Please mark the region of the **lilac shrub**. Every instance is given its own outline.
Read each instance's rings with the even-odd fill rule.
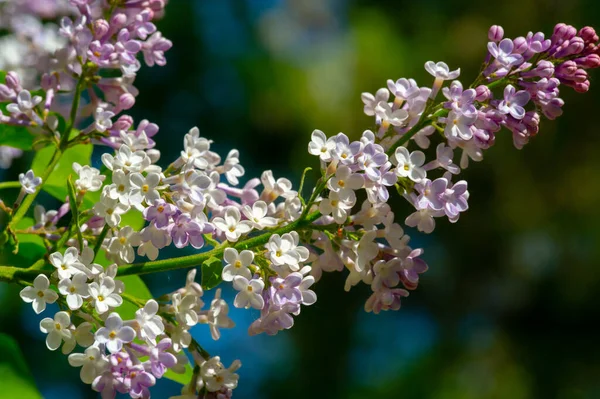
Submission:
[[[561,85],[583,92],[589,90],[588,70],[600,66],[598,36],[590,26],[578,30],[561,22],[547,40],[542,32],[509,39],[500,26],[491,26],[483,68],[469,87],[459,81],[460,69],[429,61],[424,66],[434,80],[422,87],[413,79],[390,80],[374,94],[362,93],[365,114],[374,118],[375,126],[353,141],[343,133],[330,136],[319,130],[312,131],[307,151],[316,157],[321,176],[310,191],[304,185],[306,169],[299,188],[268,170],[240,185],[245,170],[235,148],[224,157],[211,150],[212,143],[193,128],[184,136],[182,153],[164,169],[158,165],[161,154],[155,147],[160,127],[146,119],[137,123],[126,113],[140,94],[133,84],[141,66],[161,67],[172,44],[157,29],[153,21],[164,14],[165,0],[67,0],[53,3],[55,7],[40,8],[38,2],[2,3],[12,28],[23,29],[17,18],[37,21],[26,34],[55,38],[34,56],[39,63],[9,65],[0,85],[0,146],[3,166],[25,149],[38,151],[31,169],[19,175],[19,181],[0,183],[2,189],[20,188],[15,204],[0,203],[6,219],[2,232],[2,245],[31,263],[0,267],[0,281],[22,285],[21,297],[37,314],[46,311],[46,304],[58,303],[59,311],[39,323],[49,350],[62,350],[71,366],[80,368],[81,380],[107,399],[123,393],[135,398],[148,398],[157,379],[168,378],[185,383],[180,398],[210,397],[229,398],[238,383],[239,360],[226,367],[217,356],[209,355],[189,332],[197,324],[206,325],[213,339],[220,339],[220,329],[235,327],[219,288],[210,303],[204,301],[204,292],[225,281],[237,291],[232,306],[260,311],[247,333],[274,335],[293,326],[302,309],[318,301],[314,289],[323,272],[345,272],[345,291],[362,282],[372,288],[363,308],[368,312],[397,310],[428,269],[421,248],[412,248],[401,224],[431,234],[439,217],[455,223],[469,207],[468,181],[458,177],[471,161],[479,162],[502,128],[509,131],[518,150],[538,133],[541,118],[554,119],[562,114]],[[181,289],[153,299],[138,275],[178,269],[191,268]],[[42,189],[65,203],[57,209],[31,208]],[[386,202],[397,193],[415,209],[400,218]],[[169,247],[200,249],[199,253],[157,261],[162,249]],[[31,257],[19,249],[19,243],[33,235],[42,254]],[[91,146],[103,148],[101,169],[90,166]],[[40,20],[65,15],[56,25],[42,24]],[[423,150],[434,146],[436,157],[428,159]],[[201,266],[201,283],[196,281],[197,266]],[[25,34],[16,30],[14,40]],[[43,150],[49,155],[40,161]]]

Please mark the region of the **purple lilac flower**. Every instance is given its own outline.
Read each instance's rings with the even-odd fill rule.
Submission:
[[[279,307],[288,304],[299,305],[302,300],[302,293],[299,288],[302,281],[302,275],[296,271],[288,275],[285,279],[279,277],[271,279],[271,284],[270,291],[272,300],[275,305]]]
[[[522,90],[517,92],[515,88],[511,85],[507,85],[504,91],[504,99],[499,103],[498,108],[499,111],[504,114],[509,114],[516,119],[522,119],[525,114],[525,110],[523,107],[529,102],[530,98],[530,94],[526,91]]]
[[[215,230],[211,223],[201,223],[200,221],[192,219],[188,214],[182,214],[177,217],[175,222],[168,227],[168,231],[172,238],[174,243],[177,248],[182,248],[188,245],[188,243],[198,250],[204,246],[204,241],[203,234],[211,233]]]
[[[163,228],[167,227],[170,223],[171,217],[177,213],[177,207],[164,201],[163,199],[157,199],[153,205],[144,209],[143,214],[144,217],[147,221],[152,222],[159,228]]]
[[[512,40],[508,39],[504,39],[498,44],[491,42],[488,43],[488,50],[493,57],[495,58],[497,63],[504,68],[509,69],[522,63],[524,58],[519,54],[513,54],[514,45]]]

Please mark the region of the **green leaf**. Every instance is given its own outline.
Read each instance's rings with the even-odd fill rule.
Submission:
[[[15,398],[24,399],[37,399],[42,397],[36,387],[30,371],[17,344],[13,338],[5,334],[0,334],[0,375],[1,380],[0,399],[11,399]]]
[[[207,260],[202,264],[202,275],[201,284],[204,289],[209,290],[219,285],[222,280],[221,278],[222,268],[222,262],[220,259],[213,256]]]
[[[0,252],[2,255],[2,261],[17,267],[27,267],[35,260],[39,259],[47,252],[41,237],[33,234],[17,234],[17,238],[19,242],[18,254],[13,254],[14,245],[12,245],[8,242],[0,247]],[[26,230],[34,225],[34,219],[27,217],[23,217],[15,227],[18,230]]]
[[[90,143],[85,145],[77,145],[66,150],[63,154],[58,164],[43,186],[43,190],[47,192],[59,200],[64,201],[68,193],[65,183],[69,175],[73,173],[72,165],[74,161],[82,165],[89,165],[90,163],[93,146]],[[56,149],[51,146],[42,149],[36,153],[32,163],[32,168],[36,176],[40,176],[49,164]]]
[[[185,367],[185,372],[182,374],[178,374],[174,372],[170,369],[162,376],[168,379],[179,383],[183,385],[186,385],[190,383],[193,377],[193,370],[189,362]]]
[[[31,150],[33,145],[34,137],[29,131],[26,127],[20,126],[13,126],[4,124],[0,124],[0,145],[3,145],[18,148],[26,151]]]

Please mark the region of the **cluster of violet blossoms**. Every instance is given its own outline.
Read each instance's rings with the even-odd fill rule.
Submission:
[[[102,0],[69,0],[71,16],[62,19],[58,32],[65,44],[54,51],[40,81],[41,90],[34,90],[14,71],[7,72],[0,94],[8,114],[0,116],[0,126],[27,127],[44,143],[57,145],[56,157],[73,146],[94,144],[103,147],[103,170],[73,162],[73,183],[63,205],[54,211],[35,206],[33,224],[26,232],[16,230],[11,221],[20,218],[46,182],[30,170],[20,176],[21,193],[13,207],[1,206],[9,220],[7,235],[34,234],[43,238],[49,254],[27,270],[40,271],[20,293],[38,314],[46,310],[46,304],[57,303],[61,310],[40,322],[50,351],[61,347],[73,367],[81,367],[81,380],[109,399],[120,393],[147,399],[157,379],[192,370],[184,349],[193,357],[193,371],[179,398],[210,397],[228,399],[237,386],[239,361],[226,368],[218,356],[210,356],[189,333],[195,325],[206,324],[213,340],[220,339],[220,329],[235,327],[219,288],[207,307],[203,299],[204,291],[229,281],[237,292],[232,306],[260,311],[248,333],[273,335],[292,327],[303,306],[313,305],[318,298],[312,288],[323,272],[346,271],[345,291],[362,282],[370,286],[372,293],[365,303],[365,311],[399,310],[402,299],[418,286],[420,274],[428,270],[420,249],[414,249],[388,203],[392,191],[400,193],[415,209],[403,223],[428,234],[435,229],[435,218],[446,217],[454,223],[468,207],[468,182],[455,178],[471,159],[478,162],[503,126],[511,131],[516,148],[520,148],[537,132],[542,115],[552,120],[562,113],[558,87],[562,83],[584,92],[589,88],[586,69],[600,66],[598,37],[589,26],[577,32],[574,28],[560,23],[549,40],[540,33],[504,40],[502,27],[492,26],[484,69],[468,89],[458,80],[460,69],[452,71],[444,62],[426,62],[425,69],[435,78],[431,87],[419,87],[414,79],[389,80],[386,88],[362,95],[365,115],[375,117],[376,129],[364,131],[357,141],[342,133],[330,137],[315,129],[308,145],[309,153],[319,158],[320,175],[308,199],[285,178],[276,178],[270,170],[240,185],[245,172],[235,148],[224,157],[211,150],[211,143],[193,127],[184,137],[181,155],[163,170],[154,139],[160,127],[146,120],[137,123],[123,112],[133,107],[138,92],[133,83],[143,61],[147,66],[164,65],[171,42],[161,36],[153,21],[164,13],[164,0],[127,0],[111,6]],[[130,296],[120,277],[202,265],[202,285],[195,281],[196,269],[190,270],[184,287],[155,299]],[[170,246],[200,250],[197,254],[157,261],[163,249]],[[73,95],[72,117],[57,104],[58,92]],[[136,306],[135,316],[124,317],[124,301]],[[425,152],[435,142],[435,157],[428,161]],[[138,216],[144,227],[137,228],[127,221]],[[421,150],[408,150],[412,139]],[[463,150],[459,161],[455,164],[456,149]],[[134,264],[136,255],[149,261]],[[88,104],[78,108],[82,94]],[[82,128],[71,138],[73,125]],[[446,100],[435,102],[441,91]]]

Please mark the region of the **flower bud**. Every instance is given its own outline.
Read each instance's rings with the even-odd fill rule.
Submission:
[[[575,92],[576,91],[580,93],[584,93],[588,91],[590,86],[590,84],[589,80],[587,80],[583,82],[578,82],[571,86],[574,88]]]
[[[567,25],[563,23],[560,23],[555,26],[553,34],[551,38],[552,44],[560,44],[564,41],[570,39],[576,35],[577,31],[573,26]]]
[[[513,42],[514,46],[513,53],[520,54],[524,53],[528,48],[528,44],[525,38],[521,36],[514,39]]]
[[[580,83],[582,83],[586,81],[588,77],[588,75],[586,71],[582,69],[578,69],[571,77],[570,79],[575,82]]]
[[[153,164],[154,164],[159,161],[160,155],[161,155],[159,150],[154,149],[150,149],[146,151],[146,153],[150,159]]]
[[[524,118],[522,119],[522,123],[526,126],[527,130],[530,135],[536,135],[539,131],[540,116],[537,112],[533,111],[528,111],[527,113],[526,111]]]
[[[600,55],[596,54],[590,54],[586,56],[579,58],[573,60],[576,64],[582,68],[588,68],[586,69],[596,68],[600,67]]]
[[[12,71],[9,71],[6,75],[5,81],[7,86],[17,92],[19,92],[23,90],[20,84],[20,80],[16,72]]]
[[[488,39],[491,41],[496,42],[500,42],[502,39],[504,35],[504,31],[502,27],[498,25],[493,25],[489,28],[488,35]]]
[[[550,61],[544,60],[540,60],[537,64],[535,68],[529,71],[521,73],[521,76],[525,78],[534,77],[547,78],[551,78],[555,71],[554,65]]]
[[[485,101],[491,98],[491,92],[489,88],[485,85],[479,85],[475,90],[476,93],[475,98],[476,101],[481,102]]]
[[[560,78],[569,77],[573,75],[577,70],[578,68],[577,64],[574,61],[570,60],[564,62],[560,64],[555,67],[555,74]]]
[[[131,108],[132,108],[135,103],[135,98],[132,94],[128,93],[123,93],[119,98],[119,108],[122,110],[127,110]]]
[[[587,26],[579,30],[578,36],[582,38],[587,46],[587,44],[594,44],[598,42],[599,38],[595,31],[592,27]]]
[[[100,40],[106,35],[110,28],[109,22],[104,19],[99,19],[95,21],[94,22],[94,37],[96,40]]]
[[[13,97],[17,94],[14,91],[7,86],[3,84],[0,84],[0,101],[4,102],[5,101],[12,101]]]
[[[130,129],[133,124],[133,119],[131,116],[127,115],[122,115],[114,122],[113,123],[112,130],[121,131],[121,130],[126,131]]]
[[[125,26],[127,19],[126,15],[122,13],[118,13],[114,15],[113,15],[110,21],[111,28],[118,31],[120,29]]]

